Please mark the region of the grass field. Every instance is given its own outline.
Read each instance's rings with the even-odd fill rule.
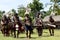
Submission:
[[[38,37],[36,30],[34,30],[34,34],[32,34],[32,38],[31,39],[27,38],[26,37],[25,32],[24,34],[20,34],[19,37],[19,38],[8,37],[4,37],[0,31],[0,40],[60,40],[60,30],[55,29],[55,35],[54,36],[50,36],[49,31],[48,29],[44,29],[43,31],[43,35],[40,37]]]

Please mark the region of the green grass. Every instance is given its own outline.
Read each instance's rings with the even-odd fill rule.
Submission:
[[[50,36],[49,31],[50,30],[44,29],[43,31],[43,35],[40,37],[39,38],[35,29],[34,32],[36,33],[32,34],[32,38],[30,39],[25,37],[27,36],[25,34],[21,34],[20,33],[19,38],[8,37],[4,37],[0,31],[0,40],[60,40],[60,30],[55,29],[55,35],[54,36]]]

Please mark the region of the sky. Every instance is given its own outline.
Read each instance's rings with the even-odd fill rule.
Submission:
[[[7,12],[12,9],[18,10],[16,9],[20,6],[18,5],[22,5],[26,7],[28,4],[32,2],[32,0],[0,0],[0,10],[3,10],[1,11],[5,10]],[[50,0],[40,0],[40,2],[41,2],[45,5],[46,3],[50,3]],[[49,9],[50,5],[46,7],[44,6],[44,10],[47,11]]]

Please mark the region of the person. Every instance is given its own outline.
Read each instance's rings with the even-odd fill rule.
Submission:
[[[21,30],[22,25],[18,15],[19,14],[15,13],[13,18],[14,22],[14,37],[17,37],[17,39]],[[17,30],[17,34],[16,36],[16,32]]]
[[[36,26],[38,27],[36,27],[38,34],[38,36],[42,36],[43,28],[43,26],[42,22],[43,24],[41,17],[41,15],[40,12],[36,18]]]
[[[4,35],[5,36],[9,36],[8,25],[8,19],[5,14],[2,18],[1,22],[3,27],[2,31]]]
[[[53,36],[54,36],[54,28],[55,27],[51,26],[49,28],[50,35]],[[53,18],[52,17],[51,15],[49,18],[49,21],[51,25],[55,25],[55,23],[53,22],[55,22]]]
[[[32,28],[32,20],[29,16],[29,14],[26,14],[25,17],[25,21],[24,19],[25,25],[26,33],[27,39],[28,37],[31,38]],[[28,33],[28,31],[29,31],[29,32]],[[29,35],[28,36],[28,34],[29,34]]]
[[[12,37],[13,33],[12,35],[13,31],[13,23],[10,16],[8,16],[8,23],[9,29],[8,27],[9,35],[11,34]]]

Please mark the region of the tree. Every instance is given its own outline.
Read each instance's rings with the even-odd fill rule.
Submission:
[[[56,3],[60,2],[60,0],[50,0],[51,2],[55,2]]]
[[[30,8],[31,8],[31,10],[34,14],[33,13],[34,17],[36,17],[38,11],[39,13],[42,8],[43,10],[43,4],[38,1],[40,0],[32,0],[34,1],[27,6]]]
[[[16,10],[14,9],[11,10],[13,11],[11,12],[16,13]]]
[[[60,11],[59,4],[60,0],[49,0],[54,3],[52,7],[53,7],[53,11],[56,12],[58,12],[55,14],[60,15]]]
[[[5,13],[5,11],[1,11],[0,9],[0,20],[2,17],[3,13]]]
[[[0,11],[0,16],[4,15],[2,14],[6,12],[4,11]]]
[[[24,15],[25,11],[26,11],[24,6],[20,6],[19,8],[18,6],[18,12],[19,16],[24,17]]]
[[[60,15],[60,7],[59,9],[60,5],[59,7],[60,3],[59,4],[60,0],[50,0],[51,3],[47,3],[46,6],[48,5],[52,5],[51,6],[49,9],[49,11],[50,15],[52,11],[57,15]]]

